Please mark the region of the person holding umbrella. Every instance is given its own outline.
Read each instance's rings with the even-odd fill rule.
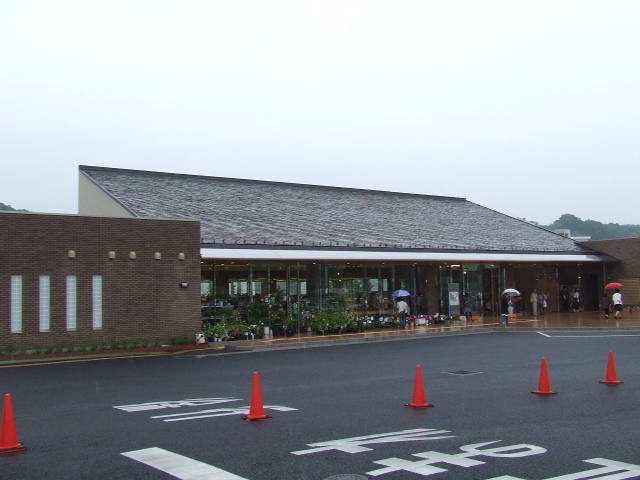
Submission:
[[[612,303],[613,301],[615,313],[614,318],[619,319],[617,318],[622,318],[622,314],[621,316],[623,306],[623,302],[621,293],[619,292],[619,288],[615,288],[614,292],[615,292],[612,296]]]
[[[408,308],[409,308],[407,303],[404,299],[404,297],[398,297],[397,305],[396,306],[398,311],[400,315],[400,328],[405,330],[406,326],[406,320],[408,312]]]
[[[509,293],[504,292],[501,299],[500,303],[501,319],[499,325],[506,321],[506,327],[510,326],[509,322],[509,318],[510,314],[509,308],[511,304],[511,299]]]

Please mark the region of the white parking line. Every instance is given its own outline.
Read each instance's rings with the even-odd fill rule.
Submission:
[[[154,447],[145,449],[122,453],[122,455],[162,471],[182,480],[201,480],[206,478],[208,480],[248,480],[243,477],[235,475],[211,465],[159,448]]]
[[[546,333],[542,332],[536,332],[539,334],[548,338],[590,338],[613,337],[640,337],[640,334],[621,334],[599,335],[593,335],[589,334],[579,335],[550,335]]]

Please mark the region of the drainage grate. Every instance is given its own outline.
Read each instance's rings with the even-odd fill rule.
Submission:
[[[466,370],[459,370],[455,371],[449,372],[444,372],[446,373],[454,375],[474,375],[483,373],[481,372],[477,372]]]

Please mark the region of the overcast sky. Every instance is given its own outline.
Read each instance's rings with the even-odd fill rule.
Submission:
[[[0,0],[0,202],[37,212],[77,213],[78,165],[86,165],[348,187],[461,197],[506,214],[548,224],[564,213],[607,223],[640,224],[640,1],[348,0],[148,0],[71,1]]]

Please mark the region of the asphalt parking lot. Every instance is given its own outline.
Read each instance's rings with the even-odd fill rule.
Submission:
[[[246,480],[356,478],[413,479],[434,476],[440,479],[503,480],[523,479],[640,478],[640,347],[640,332],[598,330],[562,332],[515,331],[258,352],[226,353],[201,351],[169,356],[82,361],[44,365],[17,365],[0,367],[0,386],[11,395],[18,435],[28,450],[0,456],[0,479],[100,479],[105,478]],[[254,371],[258,374],[263,409],[272,420],[242,421],[256,396]],[[415,399],[416,366],[420,365],[424,396],[435,408],[415,409],[404,406]],[[550,388],[558,395],[531,395],[539,386],[542,358],[546,358]],[[624,384],[615,386],[598,383],[607,377],[609,351],[614,352],[617,375]]]

